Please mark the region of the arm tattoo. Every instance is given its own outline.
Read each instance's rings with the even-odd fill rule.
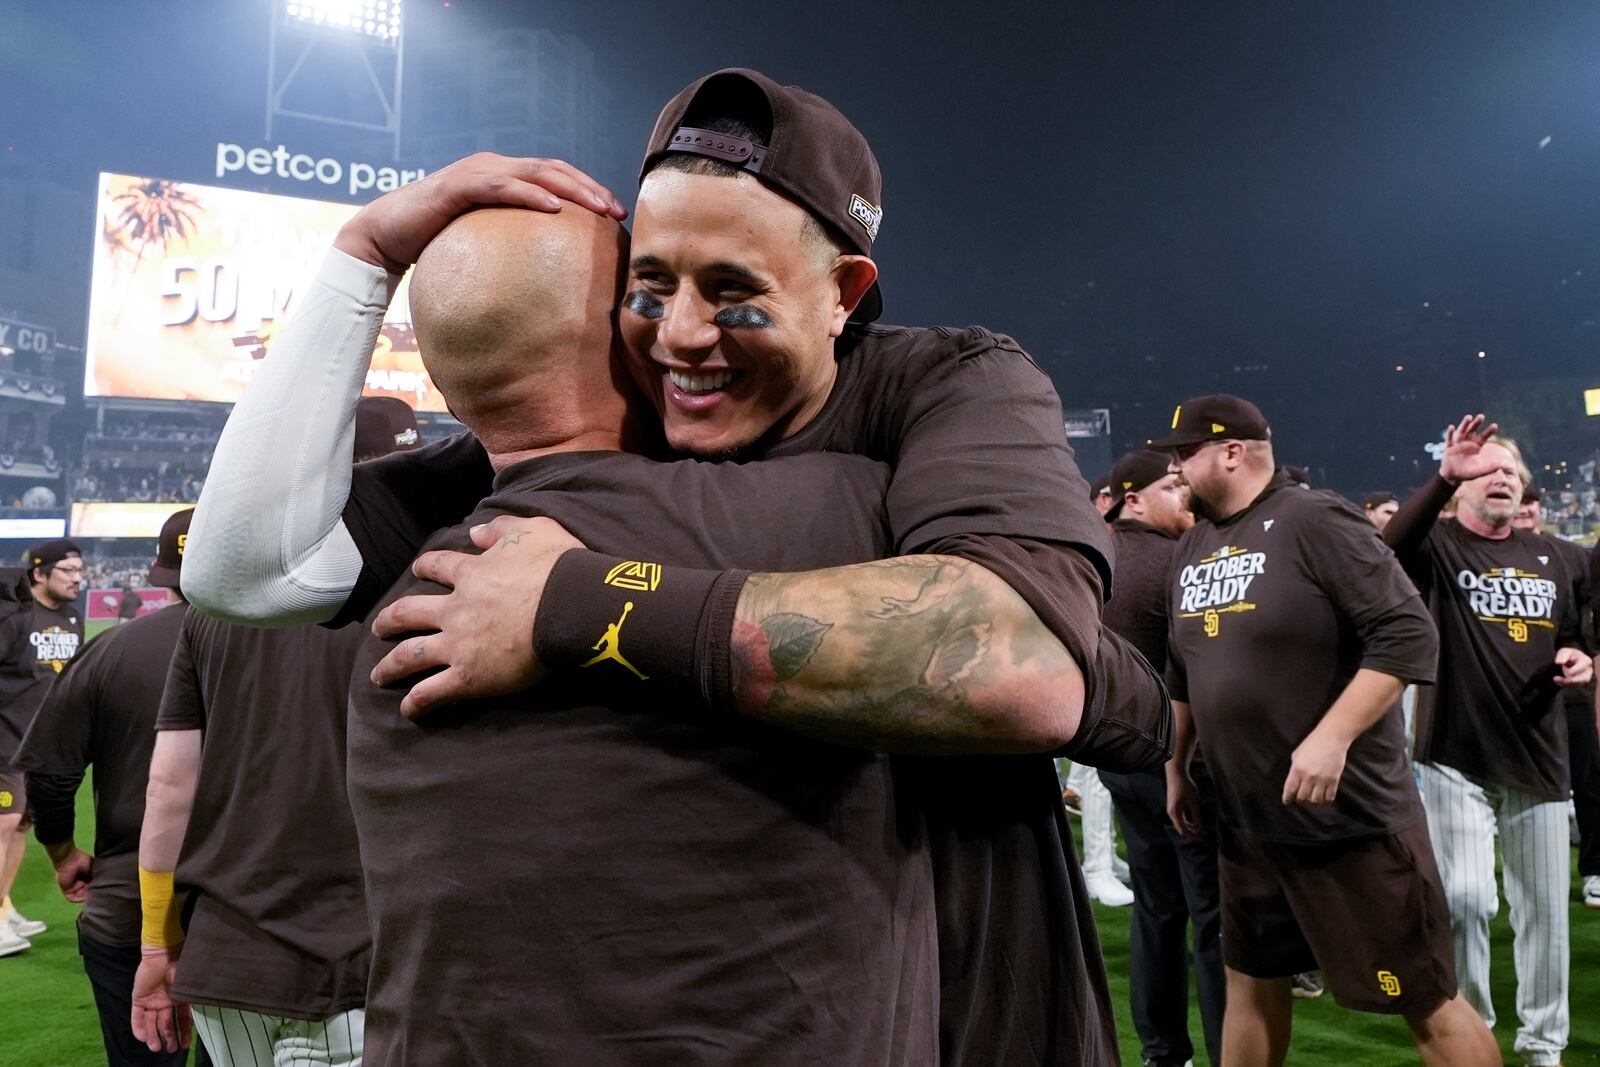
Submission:
[[[952,557],[913,556],[801,574],[757,574],[750,577],[738,604],[732,644],[734,697],[741,711],[816,737],[864,747],[930,752],[1025,750],[1039,745],[1012,735],[1016,707],[1031,703],[1045,709],[1058,702],[1079,670],[1063,646],[1010,587],[975,562]]]

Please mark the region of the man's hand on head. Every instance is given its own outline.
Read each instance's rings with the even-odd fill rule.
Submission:
[[[1594,679],[1592,658],[1577,648],[1567,647],[1558,650],[1554,662],[1560,669],[1560,673],[1556,680],[1558,686],[1571,688],[1585,686]]]
[[[447,594],[407,596],[386,608],[374,619],[373,632],[382,639],[402,639],[374,669],[370,679],[379,686],[398,685],[422,671],[439,671],[413,685],[401,703],[402,714],[414,719],[441,705],[516,692],[535,683],[542,672],[533,651],[534,621],[546,583],[560,555],[583,545],[556,522],[547,518],[517,518],[506,516],[471,531],[481,555],[440,550],[423,554],[412,566],[417,577],[449,587]]]
[[[480,206],[518,207],[556,213],[567,202],[622,220],[628,212],[613,194],[580,170],[560,160],[501,156],[483,151],[460,160],[419,181],[399,187],[362,208],[338,233],[334,246],[348,255],[399,275],[415,262],[425,246],[456,218]]]
[[[1500,465],[1481,454],[1482,448],[1498,430],[1498,425],[1487,421],[1483,414],[1463,416],[1458,425],[1447,428],[1446,445],[1441,461],[1440,474],[1449,484],[1458,485],[1496,471]]]

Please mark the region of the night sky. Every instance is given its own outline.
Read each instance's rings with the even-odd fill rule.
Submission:
[[[751,65],[830,97],[872,141],[885,174],[884,225],[877,247],[890,322],[980,324],[1017,336],[1052,376],[1068,408],[1109,407],[1118,450],[1164,429],[1174,403],[1198,391],[1233,391],[1257,401],[1274,424],[1281,460],[1311,465],[1320,481],[1350,493],[1415,484],[1427,468],[1422,448],[1462,406],[1486,403],[1530,442],[1538,464],[1592,456],[1600,435],[1583,413],[1581,388],[1600,386],[1600,207],[1600,6],[1590,3],[903,3],[765,3],[439,0],[407,3],[408,63],[473,62],[473,43],[511,25],[575,34],[588,48],[604,92],[602,151],[579,161],[631,202],[634,164],[660,104],[694,77],[726,65]],[[102,169],[209,182],[216,142],[263,143],[267,3],[0,3],[0,180],[0,198],[38,178],[84,191],[83,222],[61,236],[53,272],[86,283],[94,175]],[[275,136],[299,150],[340,155],[349,135],[311,128]],[[416,149],[431,132],[407,120],[402,165],[442,166]],[[406,82],[408,112],[430,89],[418,76]],[[63,340],[81,340],[82,323],[58,323]],[[315,196],[303,187],[265,185],[274,191]]]

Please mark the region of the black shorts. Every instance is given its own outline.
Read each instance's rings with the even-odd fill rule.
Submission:
[[[22,772],[8,766],[0,766],[0,816],[15,814],[26,814],[26,805],[25,779]]]
[[[1274,979],[1320,968],[1336,1001],[1346,1008],[1374,1013],[1426,1016],[1457,994],[1450,919],[1424,819],[1420,818],[1392,834],[1308,844],[1266,842],[1223,825],[1219,835],[1223,957],[1227,967],[1255,978]]]

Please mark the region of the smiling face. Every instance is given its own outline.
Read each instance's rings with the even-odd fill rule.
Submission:
[[[1519,505],[1510,524],[1515,528],[1538,532],[1542,516],[1542,510],[1540,500],[1529,500]]]
[[[753,179],[658,169],[645,178],[637,204],[628,284],[619,319],[631,374],[660,414],[670,445],[680,452],[712,456],[732,453],[769,434],[781,438],[798,431],[822,409],[837,376],[832,344],[876,273],[867,257],[844,255],[814,239],[815,227],[805,210]]]
[[[1509,525],[1520,505],[1524,487],[1516,457],[1504,446],[1490,441],[1483,446],[1481,455],[1497,465],[1492,472],[1461,484],[1458,494],[1461,511],[1471,514],[1488,527],[1499,528]]]

